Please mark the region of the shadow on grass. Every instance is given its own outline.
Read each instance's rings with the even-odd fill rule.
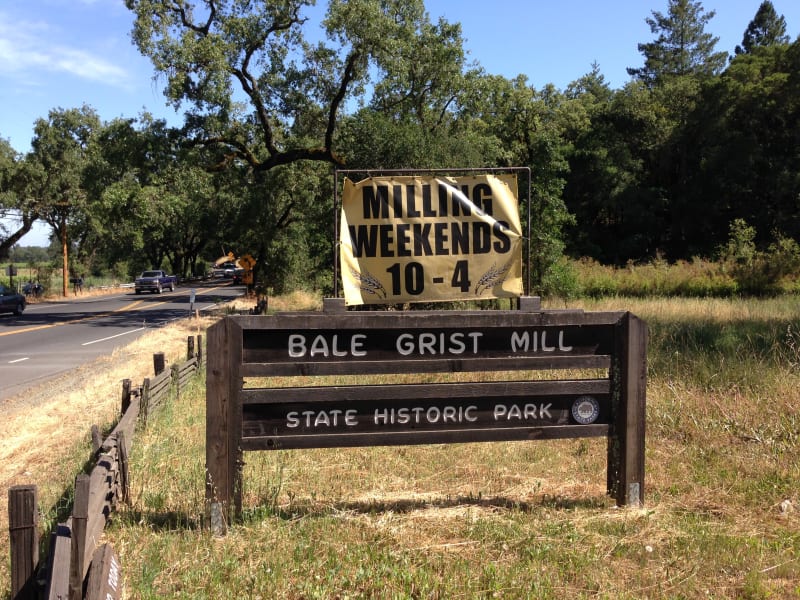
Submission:
[[[567,510],[594,510],[607,508],[614,503],[609,497],[572,498],[544,495],[534,501],[523,501],[502,496],[484,497],[480,495],[457,495],[438,498],[414,499],[401,498],[381,501],[346,501],[333,503],[305,502],[293,502],[286,506],[275,506],[269,503],[243,509],[243,522],[251,522],[266,518],[276,517],[286,520],[294,520],[300,518],[318,518],[343,513],[373,515],[385,513],[408,514],[413,512],[434,509],[442,510],[469,506],[493,509],[501,509],[523,513],[531,513],[544,509]]]
[[[272,502],[243,508],[242,518],[235,523],[251,523],[266,519],[276,518],[288,521],[304,518],[322,518],[343,513],[374,515],[385,513],[404,514],[433,509],[447,509],[470,506],[491,509],[501,509],[523,513],[532,513],[543,509],[566,510],[589,510],[606,509],[614,502],[608,497],[574,498],[544,495],[535,501],[522,501],[501,496],[486,497],[471,495],[459,495],[430,499],[398,499],[387,501],[361,501],[329,503],[319,502],[293,502],[286,506],[275,506]],[[203,529],[206,524],[205,516],[179,511],[148,511],[129,509],[114,514],[119,523],[142,525],[155,532],[174,531],[195,531]]]

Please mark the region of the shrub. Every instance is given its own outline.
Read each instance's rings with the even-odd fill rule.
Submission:
[[[783,284],[785,279],[796,277],[800,268],[800,247],[794,239],[785,237],[777,231],[774,235],[775,241],[764,251],[758,250],[755,242],[756,230],[740,218],[731,223],[729,240],[720,250],[720,258],[724,269],[728,271],[737,284],[740,291],[747,294],[756,295],[774,294],[784,291]]]

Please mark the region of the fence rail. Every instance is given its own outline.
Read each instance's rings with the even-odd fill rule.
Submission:
[[[51,535],[46,558],[40,565],[39,554],[38,491],[35,485],[15,486],[9,489],[9,523],[11,566],[11,598],[15,600],[54,599],[87,600],[120,598],[120,562],[111,544],[99,544],[108,518],[120,501],[127,502],[129,495],[129,475],[128,456],[132,448],[137,425],[146,426],[147,415],[170,398],[173,391],[178,397],[205,364],[202,348],[202,337],[198,335],[196,339],[190,335],[187,346],[187,360],[166,370],[163,353],[154,355],[155,377],[145,379],[140,387],[133,388],[129,379],[123,380],[121,417],[109,435],[100,442],[95,436],[97,428],[93,426],[93,467],[89,473],[79,474],[75,480],[72,514],[65,522],[57,524]]]

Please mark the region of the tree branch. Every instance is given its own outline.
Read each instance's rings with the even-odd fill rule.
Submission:
[[[274,143],[274,137],[269,115],[264,104],[258,85],[257,80],[249,71],[250,61],[257,50],[263,47],[269,36],[280,31],[286,31],[296,24],[302,25],[307,19],[300,19],[298,13],[299,7],[295,7],[290,17],[285,22],[275,22],[263,32],[261,36],[248,45],[245,51],[240,69],[232,68],[231,73],[238,79],[243,90],[251,100],[256,110],[257,117],[261,126],[266,147],[271,156],[279,152]]]
[[[329,108],[328,121],[325,134],[325,147],[331,161],[339,164],[343,164],[341,160],[333,155],[332,151],[334,131],[339,107],[345,96],[348,87],[355,77],[356,64],[361,57],[361,51],[355,47],[348,57],[345,66],[345,71],[337,91],[332,100]]]
[[[173,12],[179,13],[182,25],[204,36],[207,36],[210,30],[211,25],[216,15],[216,9],[214,0],[208,0],[208,5],[210,10],[208,19],[203,26],[198,26],[189,20],[182,2],[174,2],[172,6]]]

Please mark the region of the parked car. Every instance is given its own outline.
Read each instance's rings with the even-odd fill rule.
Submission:
[[[211,272],[211,276],[214,278],[233,278],[235,273],[236,267],[235,262],[226,262],[214,267]]]
[[[173,292],[178,281],[176,276],[168,275],[162,270],[143,271],[140,276],[135,279],[135,293],[139,294],[146,290],[155,293],[161,293],[163,289],[168,289]]]
[[[0,283],[0,313],[12,313],[16,315],[21,315],[26,306],[26,302],[25,297],[4,285]]]

